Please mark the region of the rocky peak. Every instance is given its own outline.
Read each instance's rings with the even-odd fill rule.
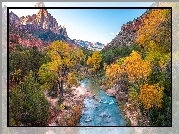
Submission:
[[[44,18],[42,17],[47,18],[49,17],[47,16],[51,17],[52,16],[48,13],[47,9],[40,9],[36,16],[38,17],[36,18]]]
[[[133,44],[135,40],[135,38],[137,35],[137,30],[138,30],[140,25],[141,25],[143,21],[146,16],[146,13],[148,12],[145,13],[139,17],[138,17],[132,21],[129,22],[125,24],[121,27],[121,31],[116,36],[109,44],[108,42],[108,45],[103,48],[106,49],[109,47],[116,47],[129,46]]]
[[[21,25],[20,24],[20,18],[15,14],[11,11],[9,14],[9,23],[15,26]]]

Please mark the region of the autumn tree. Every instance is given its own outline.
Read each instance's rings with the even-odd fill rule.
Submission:
[[[122,58],[116,61],[116,64],[113,64],[107,67],[106,72],[106,76],[108,77],[108,81],[110,85],[118,84],[122,82],[127,81],[127,84],[130,90],[129,94],[131,102],[136,106],[138,106],[138,97],[140,90],[140,85],[141,83],[145,83],[147,81],[147,77],[150,75],[151,71],[150,64],[142,59],[142,55],[135,51],[132,51],[132,52],[128,57]]]
[[[121,68],[120,65],[116,64],[112,64],[110,65],[109,65],[105,67],[106,69],[105,75],[106,75],[108,79],[108,83],[110,87],[111,86],[115,84],[120,83],[118,82],[122,79],[122,75],[123,73]]]
[[[134,51],[132,51],[132,53],[127,57],[118,59],[116,64],[109,65],[106,71],[106,75],[109,79],[113,81],[113,85],[114,83],[114,82],[119,80],[120,78],[121,80],[121,76],[125,76],[128,79],[129,83],[133,84],[134,83],[138,83],[138,86],[140,82],[143,82],[147,80],[147,78],[151,72],[150,64],[142,59],[142,57],[138,52]]]
[[[91,66],[93,71],[97,71],[100,67],[100,64],[102,60],[102,53],[101,55],[99,51],[94,51],[91,57],[89,55],[87,62],[86,61],[87,65]]]
[[[131,56],[126,57],[124,61],[121,66],[123,66],[124,69],[126,74],[127,74],[128,81],[132,83],[137,82],[137,83],[142,81],[142,82],[147,80],[147,78],[151,72],[150,64],[146,61],[143,60],[141,54],[137,53],[139,52],[133,51],[132,52],[130,55]]]
[[[53,88],[54,83],[58,83],[58,87],[60,91],[60,96],[63,97],[63,93],[64,83],[65,83],[69,86],[75,85],[77,86],[78,85],[77,78],[78,73],[79,75],[80,63],[84,57],[83,51],[76,47],[71,48],[68,44],[57,40],[58,41],[54,41],[51,45],[46,48],[47,54],[51,59],[51,62],[46,63],[48,64],[43,64],[39,70],[40,79],[42,84],[42,88],[48,89]]]
[[[164,88],[159,86],[159,84],[150,85],[148,84],[142,84],[144,85],[140,85],[140,93],[139,97],[144,106],[145,109],[149,109],[153,107],[161,108],[162,107],[162,103],[163,99],[162,101],[163,93],[162,95]]]
[[[157,84],[153,84],[153,85],[146,84],[140,85],[140,90],[139,99],[141,103],[144,108],[144,112],[147,111],[149,119],[151,120],[150,109],[153,108],[162,108],[163,98],[163,93],[164,87],[160,87],[158,83]]]
[[[171,50],[171,10],[169,9],[153,9],[148,11],[148,14],[145,14],[145,16],[142,25],[140,26],[138,32],[137,30],[137,35],[136,42],[139,46],[143,48],[143,49],[145,52],[148,48],[148,44],[149,46],[150,41],[154,41],[160,47],[163,52],[170,52]]]

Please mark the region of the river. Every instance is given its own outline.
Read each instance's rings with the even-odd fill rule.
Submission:
[[[82,116],[80,120],[80,126],[126,126],[126,123],[121,114],[117,103],[115,98],[113,97],[108,96],[103,90],[100,90],[99,85],[98,85],[91,80],[87,78],[86,78],[81,82],[81,86],[83,86],[84,87],[95,95],[94,97],[89,97],[84,100],[84,107],[82,110]]]

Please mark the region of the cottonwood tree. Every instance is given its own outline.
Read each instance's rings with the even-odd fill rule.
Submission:
[[[89,56],[87,61],[86,64],[92,67],[92,69],[91,67],[92,71],[96,71],[95,72],[100,68],[100,64],[102,60],[102,54],[98,51],[94,51],[91,57]]]
[[[145,52],[148,48],[148,44],[149,45],[151,41],[153,41],[159,46],[160,46],[163,52],[170,52],[171,50],[171,10],[169,9],[153,9],[151,10],[150,10],[146,17],[143,21],[142,25],[140,26],[138,32],[137,30],[137,35],[138,35],[136,39],[136,43],[141,47],[142,47]]]
[[[57,40],[58,41],[54,41],[51,45],[47,47],[45,51],[47,51],[47,55],[51,58],[51,62],[46,63],[48,64],[43,64],[39,70],[39,74],[42,85],[41,87],[44,89],[50,89],[54,88],[54,84],[57,83],[58,83],[58,89],[60,92],[60,97],[63,97],[64,84],[68,85],[69,87],[74,86],[72,85],[78,86],[78,78],[80,66],[80,62],[83,60],[84,56],[83,51],[80,49],[76,47],[71,48],[68,44]]]

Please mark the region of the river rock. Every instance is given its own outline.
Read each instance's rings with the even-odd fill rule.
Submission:
[[[101,85],[100,88],[101,89],[103,90],[105,87],[104,85]]]
[[[128,95],[123,92],[118,92],[118,95],[117,93],[116,98],[117,102],[127,101],[125,102],[127,102]]]
[[[89,116],[88,119],[84,121],[86,122],[90,122],[91,120],[91,118]]]
[[[114,88],[110,88],[112,89],[109,89],[105,92],[110,96],[114,96],[115,97],[117,93],[117,90]]]

